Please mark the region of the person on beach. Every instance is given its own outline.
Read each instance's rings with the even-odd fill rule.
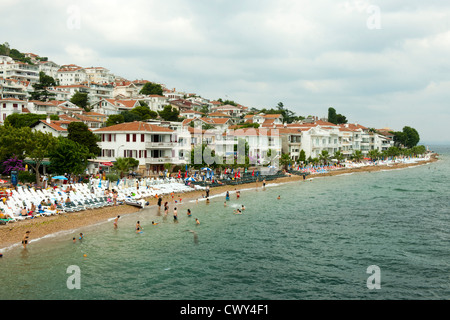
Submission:
[[[178,218],[177,220],[177,209],[175,206],[173,213],[174,222],[177,222]]]
[[[229,201],[230,200],[230,196],[228,190],[226,193],[226,201]]]
[[[117,229],[118,225],[118,220],[120,217],[120,215],[119,215],[115,218],[114,223],[114,229]]]
[[[264,178],[263,183],[263,190],[265,190],[266,181]]]
[[[168,202],[165,202],[164,206],[164,210],[166,216],[167,215],[169,210]]]
[[[195,218],[196,224],[199,225],[200,223],[198,219],[199,218]]]
[[[79,236],[79,240],[82,240],[83,238],[83,233],[80,233]]]
[[[187,209],[187,216],[190,217],[191,217],[192,213],[191,215],[191,210],[189,209]]]
[[[162,197],[159,197],[158,200],[157,204],[158,204],[159,209],[161,209],[162,199]]]
[[[136,231],[136,233],[140,233],[142,228],[141,229],[140,222],[141,221],[137,221],[135,229]]]
[[[158,225],[158,223],[156,223],[153,221],[152,220],[152,225]]]
[[[281,199],[280,195],[276,198],[279,200]]]
[[[22,242],[23,247],[25,250],[28,243],[30,231],[26,231],[26,232],[23,237]]]

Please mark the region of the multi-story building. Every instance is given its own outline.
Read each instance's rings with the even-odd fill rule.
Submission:
[[[55,79],[56,80],[58,80],[58,70],[60,70],[61,66],[51,61],[39,61],[39,70],[40,72],[44,72],[46,75],[51,77]]]
[[[89,83],[90,82],[100,84],[110,84],[114,82],[115,78],[115,77],[108,69],[101,67],[89,67],[84,69],[87,75]]]
[[[21,62],[13,61],[15,60],[4,59],[0,66],[0,78],[5,78],[14,79],[20,81],[26,81],[31,83],[31,84],[39,82],[39,67],[36,65],[32,65]]]
[[[25,100],[29,96],[29,92],[33,91],[33,89],[30,82],[26,81],[21,81],[13,79],[7,78],[0,78],[0,98],[12,98],[20,100]]]
[[[65,65],[61,66],[59,70],[57,72],[57,79],[59,82],[60,86],[64,86],[75,85],[88,81],[88,77],[86,72],[85,69],[79,66],[72,64],[69,65]]]
[[[145,170],[149,173],[164,171],[164,163],[175,164],[185,164],[185,158],[181,159],[177,153],[178,142],[176,139],[176,132],[169,128],[149,123],[136,121],[136,122],[123,123],[108,127],[101,128],[95,131],[100,139],[99,145],[102,151],[99,160],[104,161],[114,162],[117,157],[131,157],[139,160],[140,169]]]

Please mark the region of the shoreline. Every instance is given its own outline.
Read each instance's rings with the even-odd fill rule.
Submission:
[[[115,207],[112,206],[96,209],[70,213],[62,213],[55,216],[44,217],[11,223],[0,226],[0,252],[15,245],[20,245],[23,236],[26,231],[30,231],[31,242],[35,239],[39,239],[54,234],[87,227],[104,222],[119,215],[128,215],[142,210],[136,207],[123,204]],[[387,165],[369,166],[335,170],[324,173],[320,173],[309,175],[305,181],[317,177],[337,176],[350,173],[384,171],[423,165],[435,162],[439,160],[434,153],[429,160],[422,161],[414,163],[401,163],[388,166]],[[257,182],[237,185],[227,185],[211,188],[210,193],[211,196],[224,193],[227,191],[231,192],[244,189],[255,188],[262,188],[262,181]],[[196,190],[184,193],[179,193],[174,195],[174,200],[182,199],[182,205],[190,201],[203,198],[204,190]],[[273,184],[280,184],[304,180],[302,176],[292,174],[292,175],[272,180],[267,182],[266,186]],[[145,198],[149,203],[148,207],[157,205],[157,198]],[[165,195],[162,200],[173,203],[170,195]]]

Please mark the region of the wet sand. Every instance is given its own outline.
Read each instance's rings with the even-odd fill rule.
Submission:
[[[115,207],[111,206],[104,208],[61,214],[55,216],[43,217],[16,222],[0,226],[0,249],[8,247],[14,244],[21,243],[22,238],[26,231],[31,231],[30,239],[36,239],[51,234],[62,231],[77,229],[106,221],[119,215],[123,216],[129,214],[139,211],[139,208],[127,205],[120,205]],[[333,176],[347,173],[362,172],[371,172],[375,171],[397,169],[424,164],[437,161],[437,157],[433,156],[430,160],[411,164],[397,164],[389,166],[384,165],[378,166],[371,166],[347,169],[341,169],[328,172],[308,176],[307,179],[318,177]],[[225,193],[227,190],[231,192],[243,189],[254,188],[262,188],[262,181],[234,186],[227,185],[216,187],[210,189],[210,196]],[[205,193],[204,189],[190,192],[175,194],[173,200],[170,195],[163,196],[163,204],[166,200],[171,205],[176,200],[182,199],[182,203],[197,199],[201,199]],[[303,182],[303,176],[292,175],[265,182],[267,186],[274,183],[283,183],[299,181]],[[151,206],[157,204],[157,198],[147,198]]]

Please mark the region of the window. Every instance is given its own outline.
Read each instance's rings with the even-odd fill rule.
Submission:
[[[130,135],[128,134],[126,134],[126,142],[130,142]]]
[[[133,134],[133,142],[136,142],[136,134]]]
[[[145,142],[145,135],[143,134],[141,134],[141,142]]]

